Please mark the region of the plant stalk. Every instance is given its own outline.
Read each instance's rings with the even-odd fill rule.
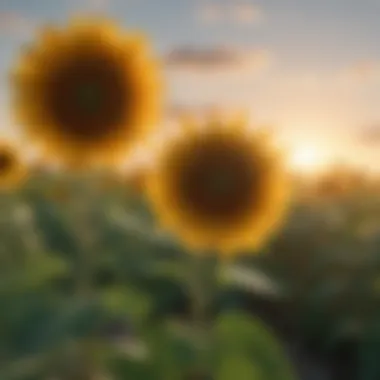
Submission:
[[[189,272],[188,282],[191,307],[191,321],[194,331],[194,337],[196,341],[197,356],[195,368],[194,368],[196,376],[208,376],[208,364],[209,350],[212,343],[212,336],[211,332],[215,305],[216,285],[216,273],[218,260],[212,255],[200,253],[198,254],[190,254]]]

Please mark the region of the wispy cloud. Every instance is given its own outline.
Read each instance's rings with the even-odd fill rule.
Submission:
[[[207,24],[214,24],[219,22],[223,20],[224,18],[224,11],[222,7],[220,5],[216,4],[202,4],[197,10],[197,15],[200,21]]]
[[[89,12],[92,13],[105,12],[109,9],[111,5],[115,0],[69,0],[72,4],[72,8],[74,9],[74,13],[85,13]]]
[[[197,117],[201,118],[215,115],[226,116],[234,116],[243,114],[247,110],[242,107],[235,107],[231,106],[227,108],[225,105],[218,104],[218,102],[210,103],[199,105],[192,105],[176,104],[172,104],[169,108],[166,115],[170,118],[175,118],[180,117],[186,115],[190,115],[193,117]]]
[[[343,72],[343,76],[348,79],[360,82],[365,82],[372,81],[380,79],[380,61],[372,60],[364,60],[355,63],[348,67],[344,68]]]
[[[246,2],[236,1],[231,3],[209,2],[200,4],[197,10],[198,19],[202,22],[207,24],[230,23],[243,26],[257,24],[263,20],[263,11],[259,6]]]
[[[259,7],[249,3],[243,3],[239,4],[236,4],[232,6],[230,11],[232,20],[239,24],[246,25],[260,23],[263,19],[263,12]]]
[[[376,147],[380,146],[380,124],[375,124],[373,125],[367,126],[360,129],[359,135],[357,137],[358,142],[362,145],[368,147]]]
[[[86,0],[86,5],[87,9],[95,11],[101,11],[106,10],[109,6],[111,2],[111,0]]]
[[[33,30],[35,26],[35,21],[19,13],[15,12],[0,12],[0,34],[3,34],[15,36],[24,36],[29,34]]]
[[[247,49],[228,47],[215,47],[203,48],[197,47],[186,46],[176,48],[167,55],[165,60],[168,67],[174,69],[199,73],[218,73],[237,72],[239,73],[256,72],[267,67],[272,61],[272,56],[268,51],[264,50]]]

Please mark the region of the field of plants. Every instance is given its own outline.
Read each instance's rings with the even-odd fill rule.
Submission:
[[[80,180],[62,174],[36,173],[19,191],[2,195],[1,233],[0,330],[0,376],[1,380],[106,379],[203,379],[228,380],[238,378],[242,380],[341,379],[377,380],[380,375],[380,276],[379,236],[380,200],[376,191],[358,192],[336,198],[327,195],[295,201],[286,224],[259,255],[249,253],[232,262],[211,259],[198,260],[157,227],[137,188],[99,175]]]
[[[380,380],[380,181],[359,171],[338,167],[316,178],[294,177],[273,133],[240,115],[230,118],[214,111],[203,120],[196,115],[179,115],[173,134],[166,129],[165,72],[146,38],[102,18],[72,18],[66,27],[42,26],[28,46],[21,48],[9,73],[9,110],[17,138],[12,143],[4,137],[0,138],[0,380],[370,380]],[[133,173],[121,168],[133,166],[133,153],[140,147],[145,154],[145,166],[135,165]]]

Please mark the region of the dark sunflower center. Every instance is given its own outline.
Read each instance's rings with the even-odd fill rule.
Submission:
[[[232,222],[246,215],[250,208],[254,206],[254,202],[257,197],[258,175],[257,170],[254,166],[250,154],[234,146],[214,146],[210,145],[194,150],[179,169],[178,182],[182,205],[186,207],[194,214],[205,220],[224,223],[228,220]]]
[[[45,87],[44,94],[44,103],[47,113],[57,129],[62,133],[76,139],[88,141],[101,140],[125,127],[125,119],[131,108],[131,87],[127,82],[122,63],[101,51],[97,52],[78,53],[51,73]]]
[[[82,108],[83,112],[96,112],[101,106],[103,101],[104,101],[103,97],[104,95],[101,88],[99,87],[97,83],[93,83],[85,83],[78,85],[76,96],[76,100],[80,108]]]
[[[209,177],[205,179],[203,186],[205,190],[217,197],[225,197],[232,193],[233,193],[234,189],[236,185],[236,181],[238,180],[236,173],[232,173],[226,168],[215,168],[213,173],[210,173]]]
[[[13,160],[11,156],[7,154],[3,153],[4,154],[0,154],[0,173],[4,173],[11,169],[11,168],[13,164]]]

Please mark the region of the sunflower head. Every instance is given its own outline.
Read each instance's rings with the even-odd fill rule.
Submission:
[[[158,67],[157,63],[150,55],[144,40],[139,35],[124,35],[114,25],[98,19],[80,20],[76,19],[65,31],[52,28],[43,30],[34,46],[30,47],[22,56],[12,76],[12,81],[14,92],[14,105],[17,119],[24,127],[26,133],[47,152],[77,163],[109,159],[117,159],[119,155],[129,153],[129,148],[155,124],[159,115],[160,103]]]
[[[4,142],[0,142],[0,190],[7,190],[12,189],[18,185],[25,177],[26,171],[16,150],[9,144]]]
[[[278,158],[263,135],[249,132],[237,123],[222,123],[214,121],[203,128],[185,128],[184,133],[166,144],[156,160],[157,164],[147,181],[148,196],[162,223],[178,234],[187,243],[198,249],[215,249],[227,252],[250,248],[257,248],[281,218],[283,214],[288,187],[286,179]]]

